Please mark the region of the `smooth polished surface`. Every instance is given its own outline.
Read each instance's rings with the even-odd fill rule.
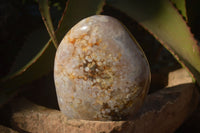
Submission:
[[[69,119],[103,120],[121,120],[125,119],[136,112],[141,106],[148,91],[150,80],[150,71],[148,62],[142,50],[121,23],[114,18],[107,16],[99,15],[95,15],[82,20],[77,24],[66,34],[58,48],[56,54],[54,70],[54,76],[58,101],[60,109]]]

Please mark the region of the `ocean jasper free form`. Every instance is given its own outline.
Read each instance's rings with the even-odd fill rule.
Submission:
[[[150,80],[150,71],[148,62],[142,50],[134,39],[119,21],[112,17],[100,15],[95,15],[82,20],[71,29],[64,37],[57,50],[55,59],[54,76],[58,101],[60,109],[69,119],[101,120],[123,120],[135,113],[141,106],[148,91]]]

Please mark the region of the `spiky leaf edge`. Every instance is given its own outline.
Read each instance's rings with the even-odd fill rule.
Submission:
[[[38,3],[39,3],[39,7],[42,18],[43,21],[50,36],[53,43],[56,49],[58,47],[58,43],[55,35],[54,28],[52,22],[51,16],[49,10],[48,0],[39,0]]]

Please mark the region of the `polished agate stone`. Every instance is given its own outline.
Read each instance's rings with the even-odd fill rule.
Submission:
[[[122,120],[126,119],[135,113],[139,109],[143,102],[145,97],[147,94],[150,82],[150,72],[149,65],[144,53],[135,40],[126,29],[119,21],[112,17],[101,15],[95,15],[82,20],[71,29],[64,37],[57,50],[55,59],[54,74],[55,83],[58,101],[60,109],[67,117],[69,119],[101,120]]]

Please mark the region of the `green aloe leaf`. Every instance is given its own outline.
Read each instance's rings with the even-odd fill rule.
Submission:
[[[175,5],[177,9],[178,7],[178,9],[182,15],[186,20],[187,22],[188,20],[186,8],[186,4],[185,0],[171,0]]]
[[[50,40],[44,47],[44,45],[48,40],[49,39],[47,31],[44,29],[39,29],[35,31],[28,37],[28,38],[15,61],[11,69],[10,73],[11,74],[1,81],[0,100],[0,105],[1,105],[6,102],[19,91],[18,87],[26,83],[28,83],[36,79],[37,79],[51,71],[53,67],[53,62],[54,54],[56,50],[54,46]]]
[[[12,88],[15,86],[19,86],[27,82],[29,82],[40,77],[42,76],[40,75],[46,74],[46,71],[50,72],[49,71],[49,65],[50,67],[53,62],[52,59],[56,50],[55,48],[49,39],[48,32],[44,29],[38,29],[36,30],[30,34],[21,50],[20,51],[7,77],[6,77],[1,81],[5,81],[5,86],[11,87]],[[42,63],[41,61],[38,65],[38,61],[41,60],[42,58]],[[49,42],[46,44],[45,44],[47,41]],[[38,73],[34,73],[37,71],[38,71]],[[9,83],[12,82],[12,84]]]
[[[181,15],[179,14],[170,1],[166,0],[152,0],[154,1],[144,0],[140,1],[136,0],[111,0],[113,1],[108,1],[109,4],[114,7],[124,12],[131,17],[136,20],[140,24],[147,30],[165,46],[183,66],[187,68],[192,74],[200,85],[200,51],[196,41],[191,33],[189,28],[186,23],[183,19]]]
[[[10,74],[5,78],[1,80],[0,101],[0,105],[1,105],[9,100],[12,96],[18,92],[20,86],[26,83],[28,83],[36,79],[37,79],[53,70],[54,58],[56,50],[50,38],[49,42],[46,38],[47,35],[48,37],[48,33],[42,30],[40,30],[33,33],[32,33],[19,54],[13,67]],[[66,8],[60,21],[56,32],[56,37],[58,38],[58,42],[60,42],[64,36],[73,25],[74,25],[83,18],[98,13],[102,10],[104,2],[103,0],[68,0],[68,2],[66,6]]]
[[[39,7],[42,18],[48,32],[56,48],[58,47],[58,43],[55,35],[54,28],[52,23],[51,16],[49,10],[48,0],[41,0],[37,1],[39,2]]]

